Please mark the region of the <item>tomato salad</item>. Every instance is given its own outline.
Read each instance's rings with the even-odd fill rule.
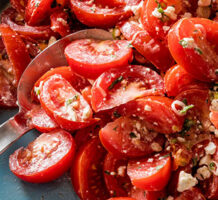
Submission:
[[[0,106],[5,107],[16,107],[16,88],[23,71],[31,60],[46,47],[58,39],[78,30],[95,27],[110,31],[115,39],[102,41],[88,38],[72,41],[63,51],[70,66],[59,66],[48,71],[36,82],[32,90],[31,98],[35,106],[27,115],[30,124],[42,134],[26,147],[21,147],[10,156],[9,162],[10,170],[22,180],[33,183],[42,183],[54,180],[70,169],[73,188],[80,198],[84,200],[190,200],[218,200],[218,15],[218,2],[213,0],[103,0],[11,0],[11,6],[1,13],[0,34]]]

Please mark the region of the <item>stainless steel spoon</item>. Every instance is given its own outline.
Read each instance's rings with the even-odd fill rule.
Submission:
[[[33,128],[30,126],[28,117],[25,114],[32,109],[36,105],[31,102],[31,91],[35,83],[44,73],[50,69],[55,67],[67,65],[66,59],[64,55],[64,50],[67,45],[74,40],[79,39],[88,38],[92,38],[102,40],[113,40],[111,33],[104,30],[98,29],[86,29],[88,30],[83,30],[69,35],[63,38],[56,42],[52,45],[48,47],[31,61],[31,62],[27,67],[22,76],[19,82],[18,87],[17,94],[18,98],[19,112],[15,116],[11,118],[0,126],[0,154],[4,152],[7,148],[27,132]]]

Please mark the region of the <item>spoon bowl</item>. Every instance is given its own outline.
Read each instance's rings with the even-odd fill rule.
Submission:
[[[71,34],[55,42],[55,43],[48,47],[33,59],[27,67],[23,73],[21,77],[18,85],[17,94],[19,108],[19,112],[15,116],[11,118],[0,126],[0,154],[4,152],[7,148],[28,131],[33,128],[29,122],[30,121],[26,113],[32,109],[36,106],[31,100],[31,92],[35,82],[47,71],[52,68],[68,65],[64,54],[64,50],[66,46],[74,40],[88,38],[92,39],[105,40],[113,40],[111,33],[101,29],[87,29],[85,30],[79,31]]]

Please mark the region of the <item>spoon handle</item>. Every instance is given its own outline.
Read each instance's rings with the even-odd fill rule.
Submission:
[[[18,113],[0,126],[0,154],[1,154],[16,141],[23,135],[28,131],[32,129],[32,127],[28,125],[28,120],[23,113]]]

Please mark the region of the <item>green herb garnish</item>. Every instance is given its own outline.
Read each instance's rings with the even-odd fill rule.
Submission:
[[[112,83],[108,88],[108,90],[112,90],[116,84],[117,84],[123,80],[123,76],[121,74],[121,76],[117,78],[117,79],[112,82]]]

